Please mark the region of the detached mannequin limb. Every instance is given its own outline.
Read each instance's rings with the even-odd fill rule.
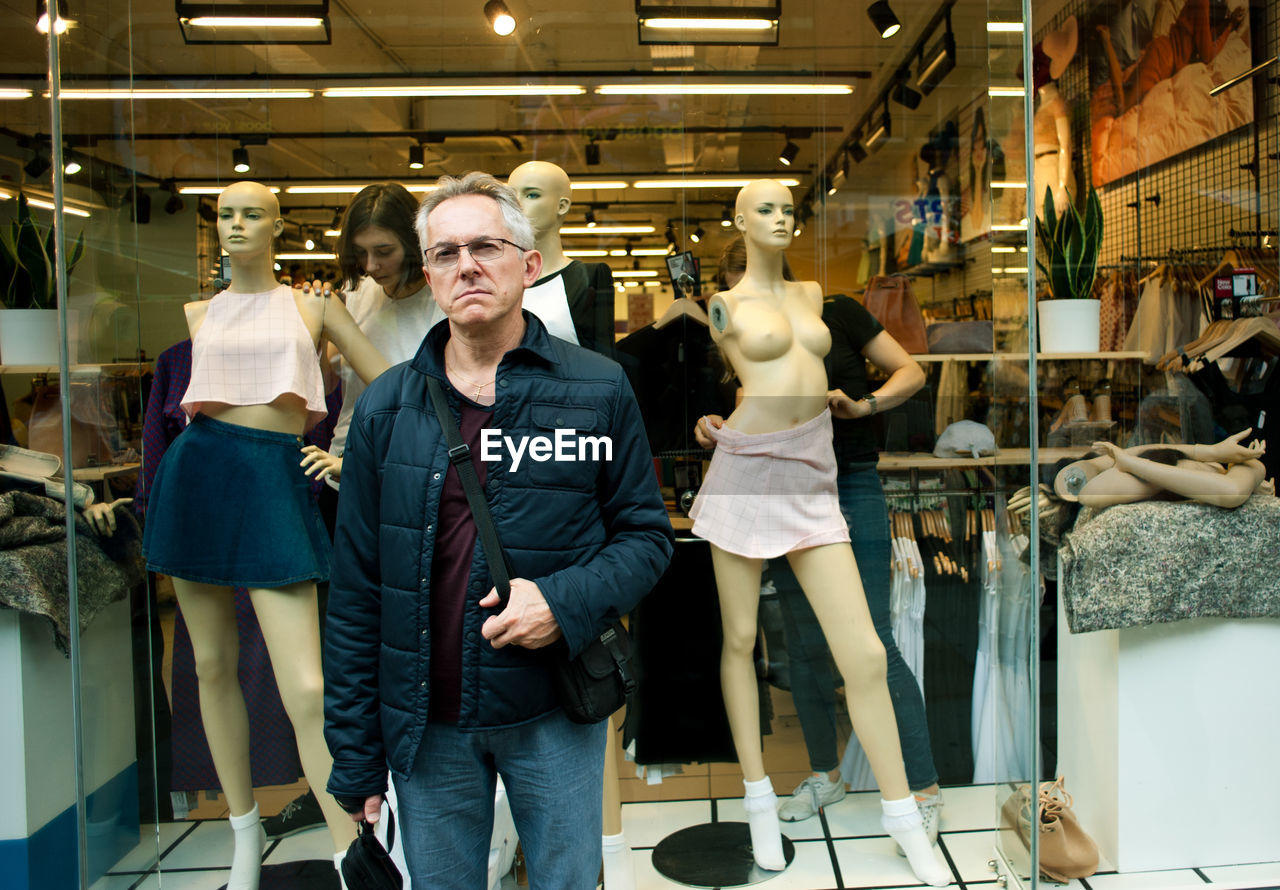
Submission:
[[[229,806],[236,842],[228,890],[252,890],[257,887],[263,839],[250,776],[248,716],[237,675],[238,637],[231,588],[174,577],[173,583],[190,631],[199,685],[201,715],[212,758]],[[344,853],[355,833],[352,821],[324,790],[332,763],[323,735],[323,686],[315,583],[308,581],[277,587],[248,589],[269,653],[284,707],[293,725],[304,772],[320,803],[336,854]],[[219,234],[230,257],[232,293],[261,294],[276,289],[271,246],[283,225],[275,196],[258,183],[241,182],[225,188],[219,200]],[[361,376],[375,376],[388,366],[355,325],[342,303],[331,295],[310,288],[293,293],[303,323],[317,346],[327,337],[342,350]],[[306,408],[297,399],[281,397],[266,405],[203,404],[201,412],[224,422],[250,428],[301,435],[307,422]],[[188,305],[188,320],[193,340],[205,320],[208,302]]]
[[[783,435],[825,420],[828,392],[823,358],[830,348],[830,333],[821,319],[821,292],[817,282],[788,282],[783,277],[783,250],[789,245],[794,228],[794,203],[788,188],[764,179],[743,187],[736,200],[735,225],[744,235],[747,252],[746,272],[738,285],[713,297],[709,305],[713,334],[743,385],[743,400],[718,432],[724,435],[703,488],[710,498],[735,494],[732,469],[726,483],[712,481],[718,466],[730,467],[739,454],[721,452],[731,437]],[[886,657],[872,622],[845,526],[834,500],[834,454],[830,452],[832,501],[837,528],[816,528],[795,545],[779,540],[817,617],[845,683],[852,720],[884,797],[884,827],[903,847],[918,878],[936,886],[949,884],[950,872],[935,858],[906,778],[886,676]],[[710,500],[694,507],[695,531],[710,540],[724,632],[721,666],[724,700],[747,791],[745,800],[755,860],[763,868],[777,870],[785,867],[775,797],[764,767],[760,736],[758,688],[752,652],[756,636],[762,557],[776,554],[745,555],[726,548],[739,546],[733,532],[717,523],[717,508]],[[777,462],[783,461],[783,450],[808,447],[797,437],[778,447]],[[764,493],[785,505],[789,491]],[[831,452],[829,420],[824,434],[826,451]]]
[[[604,890],[635,890],[636,880],[630,845],[623,831],[617,757],[615,747],[615,717],[609,717],[604,766],[602,849]]]
[[[1038,88],[1039,104],[1033,122],[1034,135],[1035,169],[1034,179],[1037,191],[1037,217],[1044,218],[1044,186],[1052,187],[1055,207],[1060,214],[1076,191],[1072,167],[1072,148],[1069,113],[1066,104],[1053,81],[1047,81]]]

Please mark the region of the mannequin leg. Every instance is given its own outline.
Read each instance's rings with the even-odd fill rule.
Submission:
[[[759,720],[759,693],[753,654],[758,628],[757,619],[762,560],[737,556],[711,545],[711,553],[721,609],[723,637],[721,664],[722,692],[736,751],[743,771],[746,809],[754,859],[761,868],[777,871],[786,867],[777,812],[777,799],[764,769]]]
[[[321,669],[316,592],[314,584],[306,582],[285,587],[249,591],[271,659],[282,701],[295,731],[301,763],[309,784],[317,796],[337,852],[344,852],[356,834],[355,824],[325,789],[332,766],[332,760],[323,736],[323,677]]]
[[[887,683],[887,665],[884,647],[876,633],[851,547],[847,544],[832,544],[789,553],[787,557],[822,627],[833,656],[845,682],[851,721],[879,786],[884,810],[882,823],[889,835],[901,845],[916,876],[935,887],[950,884],[950,870],[939,862],[930,843],[916,801],[910,791],[904,767],[893,706]]]
[[[238,677],[239,644],[233,594],[230,588],[173,578],[174,588],[190,633],[198,681],[201,716],[212,759],[229,806],[234,848],[227,890],[254,890],[258,887],[262,853],[265,839],[253,793],[250,765],[248,716]]]
[[[609,717],[605,751],[603,788],[603,817],[602,844],[604,883],[605,890],[634,890],[636,882],[631,856],[631,849],[623,831],[617,757],[615,749],[615,717]]]

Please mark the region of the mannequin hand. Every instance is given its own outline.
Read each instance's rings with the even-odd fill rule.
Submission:
[[[84,515],[97,534],[106,537],[112,536],[117,526],[114,510],[117,505],[126,505],[132,503],[133,498],[121,498],[108,503],[99,503],[91,504],[82,511]]]
[[[720,429],[724,424],[724,418],[719,415],[705,415],[696,423],[694,433],[696,442],[705,449],[713,449],[716,443],[709,433],[709,429]]]
[[[869,403],[863,400],[854,400],[840,389],[829,390],[827,397],[827,405],[833,416],[843,419],[857,419],[870,416],[871,410]]]
[[[1264,478],[1259,484],[1256,490],[1259,493],[1267,495],[1274,496],[1276,492],[1276,487],[1273,480]]]
[[[533,649],[545,647],[560,638],[561,631],[541,591],[534,582],[520,578],[512,578],[507,606],[499,614],[488,617],[482,626],[482,634],[496,649],[511,644]],[[479,603],[480,607],[491,608],[499,606],[500,598],[495,587]]]
[[[1252,428],[1237,433],[1216,444],[1199,446],[1200,453],[1207,455],[1207,459],[1229,465],[1260,458],[1265,451],[1265,443],[1256,440],[1248,445],[1239,444],[1246,438],[1252,434]]]
[[[1025,515],[1029,514],[1033,505],[1032,498],[1032,489],[1028,486],[1020,489],[1011,496],[1007,504],[1008,510],[1016,515]],[[1036,489],[1035,509],[1043,515],[1050,509],[1056,508],[1056,502],[1052,497],[1052,490],[1046,485],[1042,483]]]
[[[1138,458],[1117,445],[1109,441],[1100,441],[1092,443],[1092,449],[1112,458],[1115,468],[1125,472],[1133,473],[1134,463]]]
[[[316,480],[323,480],[329,478],[340,482],[342,467],[342,458],[331,454],[313,445],[308,445],[301,449],[305,456],[300,463],[307,477],[315,475]]]
[[[300,288],[304,296],[313,296],[326,299],[332,295],[333,291],[331,282],[323,282],[318,279],[311,282],[302,282],[294,285],[295,288]]]
[[[1246,6],[1238,6],[1230,12],[1227,21],[1227,27],[1230,29],[1238,28],[1246,19],[1248,13]]]

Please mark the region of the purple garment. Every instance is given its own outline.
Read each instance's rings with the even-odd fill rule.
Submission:
[[[251,773],[254,786],[290,784],[302,775],[292,728],[281,701],[262,634],[246,591],[238,587],[234,592],[239,635],[239,676],[249,715]],[[189,633],[181,609],[177,610],[174,635],[172,698],[172,791],[196,791],[220,788],[206,740],[199,711],[198,687]],[[163,351],[158,357],[144,421],[142,466],[138,479],[133,508],[142,516],[151,484],[166,449],[187,424],[180,403],[190,379],[192,343],[188,338]],[[325,398],[330,414],[304,437],[305,441],[327,451],[341,404],[340,386]],[[314,496],[322,483],[312,483]]]

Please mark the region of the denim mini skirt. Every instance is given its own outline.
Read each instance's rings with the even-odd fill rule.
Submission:
[[[319,510],[311,496],[309,480],[300,466],[302,437],[232,424],[198,414],[168,448],[158,468],[148,502],[142,547],[149,570],[196,582],[234,586],[273,588],[308,580],[323,581],[328,579],[330,544]]]

